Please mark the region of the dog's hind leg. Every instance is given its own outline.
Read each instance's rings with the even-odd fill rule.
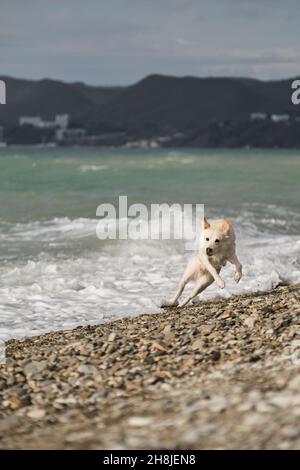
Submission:
[[[184,290],[184,289],[186,285],[189,281],[189,278],[185,278],[184,276],[181,281],[178,289],[174,297],[169,301],[162,301],[161,305],[160,306],[161,308],[168,307],[174,307],[178,305],[178,300]]]
[[[186,285],[191,281],[195,279],[195,273],[197,273],[197,269],[199,269],[199,263],[198,259],[194,256],[189,262],[182,277],[180,282],[179,287],[174,297],[169,301],[162,301],[162,302],[160,306],[161,308],[168,307],[174,307],[178,305],[178,300],[182,293]]]
[[[207,279],[207,277],[203,277],[205,278],[200,279],[196,284],[190,295],[180,304],[180,307],[182,307],[186,305],[195,297],[203,291],[210,285],[211,285],[214,279]]]

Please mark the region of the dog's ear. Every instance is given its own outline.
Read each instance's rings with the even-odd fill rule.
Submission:
[[[221,228],[223,233],[226,234],[229,232],[231,225],[230,221],[229,221],[226,219],[225,218],[222,224],[222,227]]]
[[[204,230],[210,228],[210,225],[207,219],[204,217],[203,224],[203,228]]]

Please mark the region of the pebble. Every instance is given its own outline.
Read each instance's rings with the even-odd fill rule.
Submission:
[[[93,432],[89,431],[83,431],[81,432],[73,432],[69,434],[65,437],[65,441],[68,443],[76,443],[91,439],[94,437]]]
[[[102,325],[81,327],[68,331],[54,332],[20,341],[12,340],[7,343],[7,362],[0,367],[0,447],[4,448],[131,449],[166,449],[190,447],[194,449],[269,448],[299,448],[298,422],[300,415],[300,362],[297,355],[300,348],[299,315],[300,285],[278,287],[272,291],[201,302],[182,309],[172,308],[155,315],[142,315]]]
[[[41,372],[48,367],[46,366],[48,365],[46,360],[41,360],[43,361],[33,361],[26,364],[24,368],[24,374],[27,376],[31,376]]]
[[[91,375],[96,373],[97,372],[97,368],[95,366],[91,365],[80,365],[78,368],[78,372],[85,375]]]
[[[135,416],[137,417],[132,417],[128,419],[128,425],[130,426],[137,427],[141,427],[148,426],[152,421],[152,419],[148,417],[141,417]]]
[[[198,339],[194,341],[191,346],[192,350],[202,350],[203,348],[203,341],[202,339]]]
[[[36,420],[40,420],[44,417],[46,413],[44,409],[35,408],[31,408],[27,413],[27,416],[32,419]]]

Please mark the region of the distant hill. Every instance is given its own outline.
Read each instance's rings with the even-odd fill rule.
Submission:
[[[7,126],[15,126],[20,115],[39,115],[48,119],[59,113],[69,113],[76,124],[85,127],[92,133],[125,132],[129,139],[135,139],[172,134],[179,132],[191,134],[195,143],[207,140],[194,135],[217,122],[232,122],[237,124],[249,120],[250,113],[254,112],[299,114],[298,108],[291,103],[291,80],[271,81],[261,81],[256,79],[211,77],[207,78],[187,77],[182,78],[158,75],[151,75],[131,86],[119,87],[95,87],[79,83],[69,83],[46,79],[37,81],[16,79],[9,77],[0,77],[7,83],[7,105],[0,107],[0,124]]]
[[[251,112],[281,113],[294,112],[296,107],[291,104],[291,80],[265,82],[257,80],[238,78],[203,78],[187,77],[179,78],[156,75],[152,75],[132,86],[124,88],[122,92],[107,102],[101,107],[94,107],[86,118],[88,123],[94,126],[113,125],[128,131],[134,132],[138,131],[169,132],[181,131],[191,127],[196,128],[214,121],[238,121],[249,118]]]
[[[0,79],[5,81],[7,92],[7,104],[0,107],[0,120],[4,124],[9,125],[13,125],[17,124],[19,116],[31,116],[38,115],[46,119],[52,119],[55,114],[64,113],[69,113],[76,120],[81,120],[82,116],[89,112],[90,109],[94,109],[106,102],[119,93],[122,88],[118,87],[96,87],[88,86],[82,83],[67,83],[55,80],[45,79],[36,81],[17,79],[0,75]]]

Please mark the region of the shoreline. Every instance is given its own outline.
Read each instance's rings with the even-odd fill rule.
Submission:
[[[270,291],[244,294],[226,299],[210,300],[182,308],[166,309],[159,313],[129,317],[94,326],[85,326],[7,342],[7,363],[0,368],[0,448],[22,449],[102,449],[137,449],[141,448],[182,449],[203,449],[218,448],[231,449],[300,448],[300,399],[297,395],[300,384],[300,284],[278,287]]]

